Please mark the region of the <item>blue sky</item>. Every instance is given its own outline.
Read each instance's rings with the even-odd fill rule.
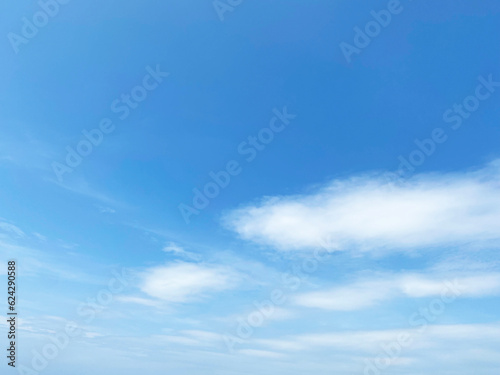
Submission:
[[[134,374],[145,371],[181,374],[429,374],[498,374],[500,270],[499,266],[500,90],[500,7],[496,1],[309,1],[172,1],[161,3],[76,1],[42,2],[10,2],[0,5],[2,42],[0,46],[0,122],[0,275],[6,281],[6,262],[13,258],[18,261],[20,314],[17,369],[8,369],[11,374]],[[77,326],[79,333],[65,342],[67,324]],[[356,53],[345,54],[346,44]],[[51,359],[51,345],[58,351]]]

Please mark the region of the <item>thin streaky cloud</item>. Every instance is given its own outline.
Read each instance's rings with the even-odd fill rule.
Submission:
[[[239,284],[240,277],[236,272],[226,266],[181,262],[177,262],[162,266],[154,267],[147,270],[144,274],[140,287],[142,291],[150,296],[166,302],[181,303],[196,301],[215,293],[235,288]]]
[[[460,298],[479,298],[487,296],[500,296],[500,273],[484,273],[469,275],[448,275],[450,277],[412,273],[403,273],[405,274],[391,275],[360,280],[352,283],[318,291],[302,293],[294,296],[293,301],[296,305],[305,307],[336,311],[351,311],[367,309],[383,302],[398,298],[413,298],[438,297],[445,293]]]

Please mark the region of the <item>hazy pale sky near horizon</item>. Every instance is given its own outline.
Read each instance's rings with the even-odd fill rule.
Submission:
[[[213,1],[117,2],[42,0],[38,2],[3,2],[0,6],[0,69],[2,76],[0,91],[0,275],[6,284],[7,260],[18,260],[18,354],[16,370],[1,362],[7,373],[61,375],[163,373],[184,375],[213,374],[458,374],[497,375],[500,368],[500,266],[500,4],[496,1],[297,1]],[[69,323],[77,325],[79,333],[65,342],[66,328]],[[2,348],[7,343],[6,320],[0,322]],[[58,352],[50,359],[50,345]]]

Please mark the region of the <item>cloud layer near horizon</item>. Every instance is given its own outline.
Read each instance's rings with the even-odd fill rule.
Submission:
[[[355,248],[366,251],[379,248],[390,249],[407,249],[440,246],[474,244],[500,240],[500,159],[481,169],[459,173],[418,175],[404,182],[391,181],[380,175],[367,175],[335,180],[320,189],[308,194],[265,198],[260,203],[246,206],[231,212],[224,218],[225,225],[235,231],[244,239],[283,250],[295,250],[315,248],[322,246],[338,250]]]

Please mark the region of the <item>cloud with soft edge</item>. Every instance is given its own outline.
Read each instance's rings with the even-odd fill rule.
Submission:
[[[250,205],[234,210],[225,216],[224,224],[244,239],[281,250],[300,250],[324,247],[337,250],[356,249],[367,251],[377,249],[401,250],[431,247],[489,243],[500,240],[500,159],[481,169],[457,173],[438,173],[417,175],[404,182],[391,181],[381,175],[365,175],[335,180],[318,190],[307,194],[265,198],[259,203]]]
[[[240,275],[229,267],[219,265],[203,264],[183,262],[177,262],[171,264],[150,268],[144,274],[140,285],[140,289],[149,296],[168,302],[181,303],[195,301],[202,299],[212,294],[232,289],[238,286],[240,279]]]

